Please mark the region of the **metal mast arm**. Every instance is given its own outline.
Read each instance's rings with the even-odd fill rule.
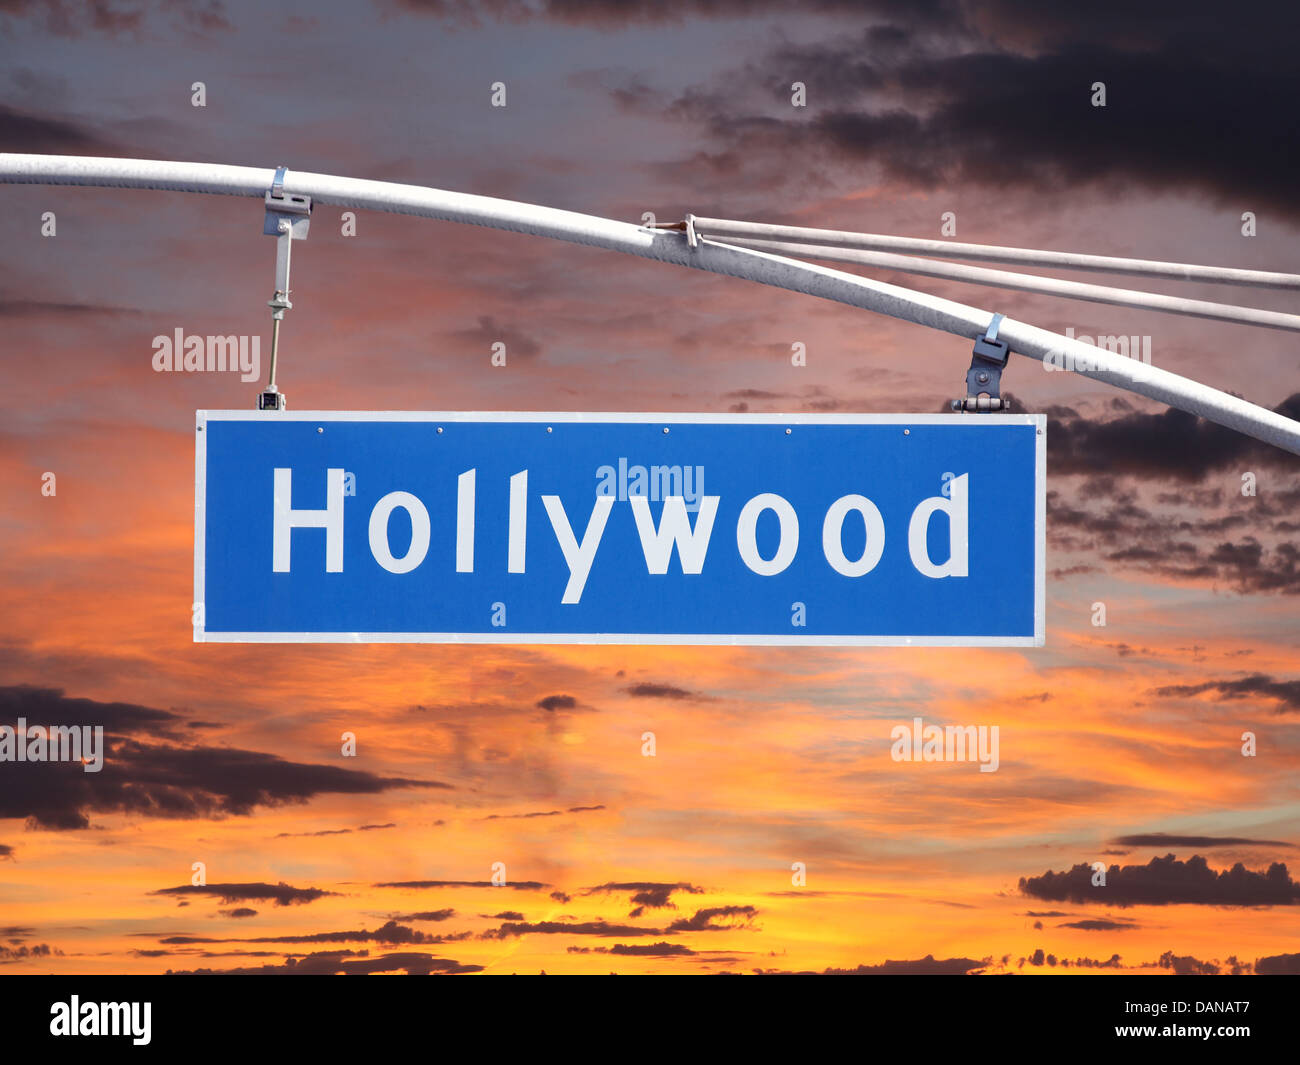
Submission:
[[[730,276],[863,308],[972,339],[983,336],[992,316],[989,311],[814,264],[699,238],[694,248],[677,233],[530,204],[414,186],[293,171],[285,179],[285,191],[309,197],[316,203],[415,215],[553,238]],[[1228,394],[1130,358],[1008,318],[1001,322],[999,335],[1015,352],[1041,359],[1058,352],[1072,357],[1078,374],[1157,400],[1300,455],[1300,423]],[[0,156],[0,182],[160,189],[262,198],[274,180],[274,169],[161,161],[10,154]]]
[[[973,260],[1155,277],[1176,280],[1282,289],[1300,289],[1300,275],[1247,269],[1218,267],[1076,253],[1038,250],[950,241],[767,224],[742,221],[695,217],[692,222],[701,235],[731,240],[752,239],[824,246],[836,248],[901,252],[939,258]],[[682,223],[664,223],[663,228],[681,227]]]

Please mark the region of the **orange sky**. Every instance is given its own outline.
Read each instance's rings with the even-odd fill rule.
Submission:
[[[1300,469],[1280,454],[1222,451],[1180,422],[1188,450],[1143,419],[1161,408],[1013,359],[1007,387],[1076,450],[1051,452],[1046,647],[1026,650],[194,645],[191,638],[195,409],[250,408],[257,389],[231,376],[154,374],[150,338],[174,330],[265,333],[274,257],[258,204],[164,193],[3,187],[0,217],[0,726],[27,709],[108,722],[113,749],[100,778],[69,780],[76,768],[0,765],[0,971],[108,973],[298,965],[501,972],[815,971],[936,958],[958,971],[1060,972],[1062,958],[1161,972],[1209,961],[1225,971],[1300,950],[1300,885],[1284,872],[1283,901],[1259,901],[1270,864],[1296,866],[1300,693],[1294,536]],[[703,78],[687,54],[652,72],[638,56],[684,29],[495,24],[449,29],[434,19],[394,13],[351,46],[345,17],[322,9],[308,31],[325,61],[283,80],[303,118],[281,136],[259,127],[258,20],[232,3],[226,30],[177,26],[155,13],[152,36],[3,16],[27,47],[0,103],[45,125],[13,127],[0,148],[272,163],[503,195],[621,218],[698,211],[933,237],[942,210],[957,209],[962,239],[1292,270],[1295,219],[1276,215],[1243,247],[1237,205],[1190,187],[1056,190],[1049,181],[1011,193],[975,179],[936,187],[831,154],[796,181],[765,142],[745,161],[685,164],[710,148],[690,109],[614,100],[610,70],[674,96]],[[934,411],[957,392],[969,354],[965,342],[801,297],[518,236],[361,213],[356,238],[342,236],[338,208],[319,208],[296,259],[280,380],[294,409]],[[1052,328],[1152,335],[1157,362],[1274,407],[1297,391],[1289,337],[927,281],[922,287]],[[1001,767],[893,762],[889,731],[920,716],[928,723],[999,726]],[[834,20],[790,23],[697,19],[699,50],[734,39],[759,56],[775,34],[834,39]],[[1026,880],[1100,861],[1121,868],[1107,894],[1052,900]],[[489,66],[520,80],[518,111],[470,113]],[[160,100],[202,67],[215,100],[205,112]],[[1196,856],[1218,872],[1242,862],[1244,876],[1197,902]],[[504,369],[489,364],[494,337],[517,353]],[[1169,853],[1179,862],[1158,885],[1150,862]],[[412,62],[439,70],[421,99]],[[44,210],[58,213],[58,237],[40,236]],[[1258,496],[1239,494],[1245,470],[1258,473]],[[807,345],[808,367],[790,366],[791,343]],[[198,861],[210,890],[188,890]],[[1285,296],[1242,298],[1286,310]],[[592,154],[573,160],[584,128]],[[1083,439],[1089,421],[1116,430]]]

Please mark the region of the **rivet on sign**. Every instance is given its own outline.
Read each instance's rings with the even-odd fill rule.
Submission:
[[[905,429],[904,431],[904,435],[910,435],[910,429]]]
[[[664,426],[663,431],[664,435],[669,433],[669,428]]]
[[[787,435],[791,435],[792,431],[789,427],[785,429],[785,434]]]
[[[548,434],[552,433],[552,427],[548,426],[546,430]]]
[[[439,434],[443,434],[443,427],[440,426],[436,428],[436,432]]]
[[[318,427],[318,434],[324,433],[323,432],[323,427]]]

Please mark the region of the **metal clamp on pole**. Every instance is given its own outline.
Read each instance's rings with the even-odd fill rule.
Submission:
[[[657,230],[666,230],[684,232],[688,247],[694,250],[698,248],[700,239],[696,226],[696,216],[687,212],[683,221],[666,223],[662,222],[653,223],[649,228]]]
[[[966,395],[964,399],[951,400],[951,410],[956,411],[985,413],[1006,410],[1007,404],[1000,394],[1001,375],[1007,364],[1010,352],[1008,343],[997,339],[998,330],[1004,316],[998,312],[993,317],[984,335],[976,339],[973,350],[971,364],[966,376]]]
[[[265,212],[263,234],[275,236],[277,240],[275,294],[268,304],[272,309],[272,328],[269,372],[267,388],[258,396],[257,410],[284,410],[286,405],[284,393],[279,392],[276,381],[280,324],[286,310],[293,308],[290,299],[290,273],[292,240],[307,238],[310,223],[311,197],[284,193],[283,185],[287,168],[281,165],[276,170],[271,189],[264,194]]]

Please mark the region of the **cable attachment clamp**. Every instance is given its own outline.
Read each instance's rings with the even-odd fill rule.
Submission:
[[[1008,404],[1000,395],[1001,375],[1007,364],[1010,352],[1008,342],[996,338],[1004,316],[999,313],[994,315],[985,334],[975,340],[971,364],[966,376],[966,398],[951,400],[952,411],[985,413],[1005,410]]]
[[[276,380],[280,323],[286,310],[293,308],[290,298],[290,276],[292,241],[305,239],[308,234],[312,204],[311,197],[284,193],[284,183],[287,167],[279,166],[276,170],[271,187],[264,196],[265,211],[263,233],[277,238],[275,286],[274,296],[268,303],[272,310],[272,326],[270,364],[267,387],[258,397],[257,410],[285,410],[285,395],[278,390]]]
[[[649,224],[648,228],[655,230],[675,231],[684,233],[688,247],[693,250],[698,249],[700,242],[700,237],[697,231],[696,224],[697,220],[695,215],[687,213],[681,222],[656,222]]]
[[[688,212],[685,216],[683,225],[685,230],[688,246],[692,249],[697,249],[699,245],[699,238],[696,229],[696,217]]]

